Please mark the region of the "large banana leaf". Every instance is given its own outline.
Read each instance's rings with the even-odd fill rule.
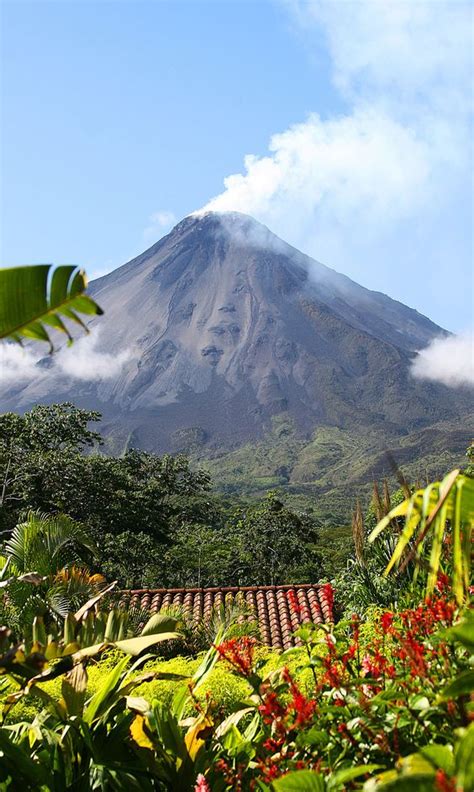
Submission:
[[[64,321],[65,318],[79,325],[88,332],[87,328],[78,314],[99,315],[104,312],[85,292],[87,282],[85,273],[73,266],[40,265],[0,269],[0,338],[9,338],[20,343],[23,337],[47,342],[52,350],[52,345],[47,326],[65,333],[71,343],[73,339]]]

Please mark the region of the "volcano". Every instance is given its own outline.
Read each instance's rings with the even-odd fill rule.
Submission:
[[[314,433],[322,429],[380,438],[375,444],[380,453],[385,442],[395,446],[401,438],[418,437],[412,454],[419,453],[436,425],[453,452],[465,445],[463,422],[471,406],[468,392],[414,379],[409,370],[416,351],[446,332],[416,311],[380,293],[369,290],[297,251],[250,217],[237,213],[209,213],[186,217],[170,233],[138,257],[90,285],[90,293],[104,309],[105,316],[91,322],[92,333],[99,329],[98,348],[116,354],[128,349],[129,355],[118,375],[108,380],[74,381],[47,364],[39,365],[36,381],[10,390],[2,399],[3,408],[25,409],[37,402],[68,400],[102,412],[110,449],[118,451],[131,446],[159,452],[183,450],[214,459],[273,437],[283,424],[300,449],[314,440]]]

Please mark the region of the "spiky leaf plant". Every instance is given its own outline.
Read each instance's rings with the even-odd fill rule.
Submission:
[[[452,587],[457,601],[461,606],[468,595],[470,583],[472,532],[474,520],[474,480],[457,469],[448,474],[442,481],[429,484],[426,488],[419,489],[388,513],[378,524],[368,538],[372,543],[380,534],[388,528],[392,520],[403,516],[405,522],[394,551],[386,569],[386,575],[396,567],[399,573],[404,571],[410,562],[414,560],[418,571],[423,568],[428,568],[426,583],[426,596],[431,595],[435,587],[439,573],[442,569],[442,556],[443,542],[449,537],[449,542],[452,549],[449,563],[452,568]]]

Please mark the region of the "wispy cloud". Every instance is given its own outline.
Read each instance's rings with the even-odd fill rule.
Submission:
[[[3,386],[11,386],[17,384],[23,384],[28,381],[32,381],[38,373],[37,363],[40,357],[37,352],[28,348],[23,348],[16,344],[4,343],[0,343],[0,384]]]
[[[223,192],[205,205],[204,210],[236,210],[250,213],[295,246],[358,279],[369,269],[369,285],[390,287],[393,272],[397,274],[398,297],[404,298],[403,287],[415,268],[430,274],[438,264],[441,268],[449,251],[454,270],[460,257],[459,208],[470,204],[471,68],[470,3],[414,2],[407,0],[367,0],[363,2],[330,2],[289,0],[284,4],[310,51],[324,40],[331,59],[334,83],[347,111],[327,119],[316,113],[270,138],[267,154],[245,156],[243,172],[226,177]],[[422,299],[436,299],[435,289],[430,292],[431,277]],[[470,244],[466,238],[463,255]]]
[[[260,157],[250,155],[245,158],[245,173],[232,175],[225,179],[226,190],[207,205],[204,210],[226,211],[231,210],[247,212],[278,228],[280,235],[286,239],[295,237],[307,247],[319,247],[334,236],[338,240],[351,228],[351,234],[365,239],[367,234],[379,234],[399,218],[408,216],[422,204],[430,167],[431,153],[426,141],[420,140],[414,132],[395,121],[382,111],[367,107],[339,119],[324,121],[316,115],[282,133],[273,136],[269,145],[270,156]],[[401,157],[407,167],[400,168]],[[372,223],[367,226],[368,216]]]
[[[146,243],[156,242],[164,234],[169,231],[176,222],[176,217],[172,211],[166,210],[161,210],[152,214],[149,218],[149,222],[143,233],[143,238]]]
[[[6,343],[0,344],[0,384],[3,388],[17,385],[25,385],[43,375],[43,366],[47,363],[47,374],[53,385],[55,374],[75,380],[87,382],[100,382],[118,377],[125,365],[133,356],[132,350],[126,349],[116,353],[99,349],[101,329],[95,327],[90,334],[77,339],[71,347],[61,347],[51,356],[45,355],[45,347],[36,343],[30,347],[21,347],[15,344]]]
[[[412,365],[412,374],[417,378],[437,381],[449,386],[469,385],[474,386],[474,337],[472,332],[467,332],[463,334],[436,339],[427,347],[419,352]]]
[[[55,356],[54,361],[55,367],[60,369],[62,373],[74,379],[95,382],[116,378],[121,372],[124,366],[132,356],[132,352],[129,348],[116,353],[99,350],[101,332],[100,328],[94,328],[90,335],[84,336],[77,340],[72,347],[62,347]]]

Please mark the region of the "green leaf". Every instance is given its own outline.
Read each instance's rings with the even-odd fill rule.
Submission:
[[[75,620],[79,622],[82,619],[87,615],[88,611],[92,609],[97,603],[103,597],[114,589],[118,581],[113,581],[110,585],[103,589],[95,596],[87,601],[74,615]]]
[[[387,575],[395,564],[399,561],[405,549],[412,537],[421,519],[421,514],[416,508],[416,502],[412,499],[410,499],[408,507],[406,517],[405,525],[388,565],[384,574]]]
[[[444,688],[440,695],[440,700],[453,699],[463,695],[467,695],[474,692],[474,670],[467,670],[459,675]]]
[[[76,664],[73,668],[63,679],[62,684],[62,694],[68,715],[81,715],[83,710],[87,687],[87,672],[82,664]]]
[[[472,526],[474,519],[474,479],[460,473],[459,469],[454,469],[440,482],[435,482],[417,491],[383,518],[369,536],[370,543],[390,525],[391,521],[397,517],[405,516],[405,524],[384,574],[388,575],[395,565],[399,565],[399,573],[405,569],[410,561],[415,560],[416,564],[415,578],[424,562],[423,556],[429,531],[431,535],[431,545],[430,566],[426,588],[427,596],[433,591],[439,570],[444,532],[449,520],[453,530],[453,588],[458,605],[462,605],[467,597],[470,583],[471,545]]]
[[[114,643],[115,647],[131,655],[137,655],[151,646],[159,642],[169,640],[174,640],[181,637],[179,633],[175,632],[165,632],[165,633],[149,635],[123,640],[117,641]]]
[[[207,652],[198,668],[192,677],[191,684],[192,690],[195,691],[206,679],[212,670],[220,656],[216,649],[212,646]],[[176,692],[173,698],[172,705],[172,710],[178,720],[182,717],[187,701],[190,696],[189,686],[184,686]],[[215,645],[218,645],[223,639],[225,632],[224,628],[221,627],[215,638]]]
[[[406,515],[410,500],[406,500],[392,509],[378,524],[369,535],[368,540],[371,543],[377,538],[382,531],[386,529],[395,518]]]
[[[416,711],[422,711],[426,710],[430,707],[430,703],[428,698],[421,694],[416,694],[410,697],[409,702],[410,708]]]
[[[431,595],[434,590],[438,576],[441,554],[443,538],[445,533],[448,507],[446,500],[442,506],[436,518],[433,523],[433,527],[434,533],[430,557],[429,564],[430,569],[427,582],[426,593]]]
[[[464,480],[462,479],[456,483],[454,514],[452,521],[453,539],[453,592],[457,601],[461,606],[464,596],[464,563],[462,549],[462,491],[464,484]]]
[[[339,789],[344,788],[347,783],[355,779],[378,770],[382,766],[375,764],[370,764],[347,768],[339,771],[329,777],[327,786],[328,792],[334,792]]]
[[[465,646],[469,651],[474,652],[474,616],[470,613],[445,633],[448,640],[453,640],[458,642]]]
[[[32,631],[32,636],[33,642],[39,642],[44,648],[47,642],[46,631],[43,618],[40,616],[35,616],[33,620]]]
[[[243,717],[252,712],[254,712],[254,707],[245,707],[233,713],[223,720],[219,725],[215,731],[215,738],[219,738],[223,736],[233,725],[237,725]]]
[[[400,762],[403,776],[434,776],[435,772],[432,762],[419,753],[415,753],[403,758]]]
[[[447,745],[437,744],[430,744],[420,749],[420,753],[431,762],[436,768],[440,768],[450,775],[454,774],[454,759],[452,747]]]
[[[85,273],[72,266],[41,265],[0,269],[0,338],[10,338],[20,343],[22,337],[31,338],[49,343],[52,350],[52,344],[45,325],[51,326],[67,335],[72,340],[69,332],[61,319],[61,315],[71,318],[71,311],[93,315],[99,315],[104,312],[91,298],[84,294],[87,284]],[[52,272],[51,287],[47,286]]]
[[[159,613],[152,615],[141,632],[141,636],[153,635],[168,632],[175,632],[178,623],[178,619],[170,615]]]
[[[455,757],[457,784],[457,789],[461,792],[471,792],[474,788],[474,723],[471,723],[458,746],[456,752]]]
[[[273,786],[275,792],[324,792],[325,788],[325,784],[323,776],[319,773],[308,770],[300,770],[289,773],[274,781]]]
[[[389,771],[376,779],[371,779],[364,784],[364,792],[378,792],[383,790],[387,792],[435,792],[432,779],[425,779],[418,777],[396,777],[395,771]]]
[[[163,744],[166,750],[176,757],[185,760],[187,755],[187,751],[182,731],[179,725],[178,721],[173,712],[155,699],[152,703],[152,712],[149,718],[150,725],[154,727],[160,740]]]
[[[7,729],[0,728],[0,752],[3,754],[2,759],[2,765],[6,765],[14,774],[14,779],[19,788],[21,788],[21,782],[28,783],[24,788],[29,788],[34,789],[38,785],[46,781],[46,774],[44,769],[39,764],[32,761],[27,752],[17,745],[9,738]]]
[[[98,716],[101,709],[111,693],[113,693],[119,682],[122,674],[130,659],[125,656],[116,664],[105,678],[100,688],[90,700],[87,706],[83,716],[84,721],[90,724]]]

